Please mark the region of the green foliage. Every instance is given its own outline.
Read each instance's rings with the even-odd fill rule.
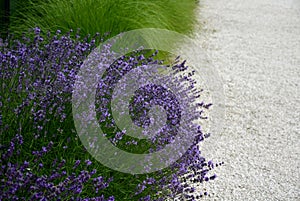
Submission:
[[[27,5],[22,4],[22,9],[18,10],[15,15],[11,16],[10,30],[15,34],[19,34],[26,31],[30,28],[38,26],[43,30],[50,30],[52,33],[58,29],[64,32],[74,29],[80,28],[82,36],[89,34],[93,35],[98,32],[102,34],[109,32],[109,36],[114,36],[122,32],[142,28],[158,28],[171,30],[186,34],[191,33],[195,19],[195,9],[197,5],[195,0],[112,0],[48,0],[42,1],[32,0],[28,0]]]

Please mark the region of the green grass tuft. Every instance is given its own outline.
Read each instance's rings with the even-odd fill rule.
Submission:
[[[93,35],[98,32],[102,34],[109,32],[111,37],[126,31],[142,28],[158,28],[172,30],[184,34],[192,33],[196,17],[195,9],[198,3],[194,0],[112,0],[51,0],[39,1],[27,0],[30,2],[16,13],[11,18],[10,31],[17,35],[23,32],[27,32],[28,28],[39,27],[43,30],[50,30],[53,34],[58,28],[65,33],[71,29],[75,30],[80,27],[81,36],[85,36],[89,34]]]

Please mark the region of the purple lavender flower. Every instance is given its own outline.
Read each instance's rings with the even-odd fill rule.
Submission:
[[[4,139],[0,146],[0,200],[115,200],[114,196],[101,195],[110,187],[111,182],[118,182],[120,178],[112,178],[106,179],[105,175],[96,175],[97,164],[88,159],[84,158],[70,160],[61,153],[57,153],[57,149],[64,153],[71,152],[71,145],[76,137],[69,137],[68,128],[70,124],[70,103],[75,81],[82,62],[96,45],[96,40],[101,40],[101,36],[95,39],[75,40],[71,38],[71,32],[63,36],[59,30],[56,35],[45,38],[40,36],[41,30],[35,27],[33,38],[25,37],[18,39],[10,38],[5,41],[0,40],[0,86],[1,90],[0,105],[0,137]],[[196,190],[186,183],[199,183],[215,179],[217,175],[209,175],[209,171],[219,164],[214,164],[202,157],[197,144],[207,138],[210,134],[203,134],[199,125],[194,132],[198,134],[189,150],[182,154],[182,158],[175,163],[166,172],[162,171],[150,176],[141,177],[137,186],[133,199],[148,200],[164,200],[169,197],[173,198],[179,194],[195,199],[207,194],[207,192],[194,196],[187,195]],[[147,85],[137,91],[129,107],[134,121],[137,125],[146,126],[150,123],[147,113],[152,105],[161,105],[167,112],[167,120],[169,124],[162,130],[159,137],[154,137],[151,142],[156,146],[149,150],[153,152],[161,149],[167,144],[173,142],[176,135],[177,127],[181,122],[181,111],[175,95],[163,87],[155,85]],[[138,65],[156,64],[160,61],[154,61],[152,57],[148,58],[142,55],[133,55],[120,57],[113,66],[108,67],[106,77],[99,84],[98,97],[96,101],[99,105],[96,111],[100,114],[99,122],[112,129],[115,125],[109,110],[109,96],[117,81],[123,76]],[[193,71],[181,77],[179,81],[188,83],[188,88],[181,87],[179,91],[191,98],[187,102],[195,102],[199,96],[199,92],[194,88],[195,81],[191,78],[195,72]],[[143,143],[133,138],[128,138],[125,131],[115,131],[111,141],[117,144],[124,141],[123,145],[136,147]],[[189,70],[184,61],[173,65],[172,68],[175,73],[182,73]],[[89,198],[80,196],[85,193],[87,187],[96,194]],[[212,105],[201,102],[195,105],[200,108],[207,109]],[[53,141],[57,139],[66,140],[68,149],[59,149],[64,142]],[[47,158],[56,154],[61,155],[51,162],[47,162]],[[191,119],[196,118],[203,118],[200,111],[199,114],[191,115]],[[26,156],[20,162],[17,154]],[[85,160],[85,167],[79,164]],[[79,153],[85,153],[83,147]],[[18,98],[10,98],[13,94]],[[158,195],[157,191],[164,192]],[[101,169],[97,172],[101,174]],[[7,133],[4,137],[3,133]]]

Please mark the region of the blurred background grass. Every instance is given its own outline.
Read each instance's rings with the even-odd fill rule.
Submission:
[[[2,20],[1,29],[2,34],[8,31],[17,35],[23,32],[27,32],[28,28],[39,27],[43,30],[50,30],[53,34],[58,28],[63,32],[71,30],[76,30],[80,28],[82,37],[88,34],[94,35],[98,32],[102,34],[107,33],[112,37],[122,32],[142,28],[158,28],[172,30],[184,34],[192,33],[195,20],[195,9],[198,3],[194,0],[112,0],[37,0],[1,0],[1,16]]]

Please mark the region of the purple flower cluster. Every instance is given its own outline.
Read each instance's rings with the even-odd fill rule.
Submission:
[[[183,153],[183,156],[177,161],[170,166],[172,174],[166,174],[169,175],[155,182],[160,184],[161,189],[165,189],[165,198],[175,198],[179,195],[188,200],[194,200],[198,199],[204,195],[208,195],[208,192],[201,192],[195,189],[195,184],[200,185],[204,182],[215,179],[217,175],[208,176],[208,172],[214,168],[214,165],[212,161],[206,162],[206,159],[201,154],[199,143],[211,135],[209,134],[211,133],[203,134],[201,130],[201,126],[193,124],[189,124],[194,126],[195,137],[191,147]],[[171,129],[175,126],[181,123],[180,120],[182,110],[187,110],[189,113],[190,118],[188,121],[201,118],[204,119],[207,117],[202,116],[203,109],[198,114],[188,110],[188,105],[192,103],[195,103],[193,108],[195,112],[197,108],[208,109],[212,104],[206,104],[202,102],[198,103],[196,102],[200,95],[201,90],[197,91],[194,85],[196,82],[191,78],[194,74],[195,71],[189,72],[187,74],[183,73],[188,69],[184,62],[172,66],[172,68],[175,72],[175,74],[180,73],[180,83],[184,83],[186,81],[188,87],[178,88],[177,93],[187,97],[186,102],[183,103],[187,108],[179,108],[174,96],[172,94],[168,94],[163,88],[157,88],[158,92],[152,93],[157,100],[162,100],[155,104],[164,103],[167,111],[167,116],[171,126],[166,128],[161,134],[163,141],[155,141],[155,144],[162,145],[166,142],[169,143],[173,141],[177,130]],[[139,192],[141,192],[146,188],[144,184],[139,187]],[[163,146],[158,146],[158,149],[154,150],[155,151],[159,150]],[[217,166],[223,164],[223,162],[215,165]],[[143,199],[148,201],[148,196]],[[186,135],[191,135],[191,133],[186,133]],[[166,133],[170,133],[170,135],[166,135]],[[160,174],[165,176],[165,173]]]
[[[79,35],[75,35],[76,39],[72,39],[71,32],[62,36],[59,30],[55,36],[48,34],[46,39],[40,36],[41,30],[36,27],[32,38],[24,36],[20,39],[9,38],[4,41],[0,38],[0,87],[1,91],[0,104],[0,136],[1,140],[0,149],[0,200],[115,200],[114,196],[103,195],[110,183],[118,179],[95,174],[99,169],[94,169],[93,162],[86,158],[71,159],[56,152],[61,146],[67,153],[69,149],[69,144],[77,139],[74,131],[70,131],[72,127],[71,98],[77,74],[83,62],[91,51],[96,47],[97,42],[102,40],[100,36],[79,40]],[[207,162],[201,155],[198,144],[210,135],[203,134],[199,125],[193,125],[196,136],[191,147],[183,152],[181,158],[165,170],[158,171],[153,176],[148,176],[137,185],[132,199],[147,200],[164,200],[181,195],[189,200],[194,200],[208,194],[200,191],[196,196],[192,185],[215,179],[216,175],[209,176],[208,172],[215,167],[211,160]],[[167,124],[161,131],[159,136],[156,136],[149,141],[154,145],[148,152],[153,152],[163,149],[165,145],[173,142],[179,130],[178,126],[182,123],[181,119],[182,113],[186,108],[182,108],[176,99],[176,95],[161,86],[153,85],[147,85],[137,91],[129,108],[133,120],[137,125],[146,126],[150,123],[147,114],[152,105],[161,105],[167,112]],[[148,58],[137,54],[121,57],[112,65],[107,68],[106,75],[99,84],[96,102],[98,106],[95,110],[100,113],[99,124],[105,124],[107,130],[116,126],[111,114],[109,104],[111,94],[118,80],[127,73],[139,65],[149,65],[160,64],[159,61],[153,59],[157,52]],[[186,97],[184,105],[190,105],[195,104],[194,111],[187,110],[191,113],[188,122],[203,117],[201,112],[194,112],[197,108],[208,109],[212,104],[196,103],[201,91],[195,89],[195,82],[192,78],[194,71],[185,73],[188,69],[185,62],[179,62],[179,57],[172,66],[174,74],[179,75],[178,95]],[[125,145],[139,146],[139,141],[127,137],[125,131],[118,131],[111,140],[115,145],[122,140],[126,141]],[[44,162],[50,154],[58,154],[62,155],[50,162]],[[98,196],[92,197],[85,194],[87,188]],[[22,154],[22,162],[17,158]],[[59,137],[64,141],[55,141]]]
[[[163,148],[165,144],[172,143],[178,131],[177,126],[181,123],[181,113],[183,109],[190,113],[188,122],[197,119],[206,119],[207,117],[202,116],[203,109],[210,109],[211,103],[206,104],[203,102],[196,102],[200,95],[201,90],[196,90],[195,85],[196,81],[192,77],[195,71],[185,73],[189,67],[185,65],[185,61],[179,63],[179,56],[172,67],[174,74],[169,76],[170,82],[173,75],[180,74],[178,80],[181,84],[176,92],[183,97],[187,97],[183,105],[191,105],[192,111],[185,108],[181,108],[174,94],[163,87],[151,84],[145,85],[135,92],[135,96],[129,106],[129,110],[133,121],[139,126],[144,127],[149,125],[149,119],[147,113],[153,105],[161,105],[167,112],[167,122],[169,122],[161,131],[159,136],[155,136],[151,141],[155,148],[150,148],[150,152],[158,151]],[[214,168],[212,161],[206,162],[205,158],[201,155],[198,144],[206,138],[210,136],[210,133],[203,134],[199,125],[191,124],[194,128],[195,139],[192,145],[188,150],[184,150],[183,155],[178,161],[172,164],[166,178],[166,172],[156,173],[156,176],[160,175],[161,179],[154,180],[150,183],[145,180],[137,186],[137,190],[134,195],[142,193],[148,188],[147,183],[151,186],[159,186],[159,189],[168,189],[166,194],[159,198],[164,199],[168,197],[174,198],[180,194],[190,200],[209,194],[206,192],[195,192],[195,188],[191,186],[200,183],[215,179],[217,175],[208,176],[208,172]],[[147,60],[145,57],[123,56],[106,70],[106,76],[100,80],[97,95],[102,98],[98,98],[98,112],[102,114],[100,118],[99,122],[111,122],[105,125],[111,128],[116,128],[115,123],[110,114],[108,105],[113,91],[119,93],[124,93],[124,91],[115,89],[116,83],[125,75],[136,67],[142,65],[155,65],[159,61]],[[112,140],[115,143],[122,139],[124,133],[118,132]],[[140,200],[150,200],[151,196],[148,195]],[[202,108],[202,110],[195,113],[198,108]],[[127,140],[126,145],[131,142]],[[191,135],[191,133],[186,133],[186,135]],[[105,101],[102,100],[105,96]],[[192,195],[188,194],[195,193]]]
[[[96,168],[90,171],[86,170],[92,161],[86,160],[86,166],[81,170],[77,170],[78,160],[74,165],[74,173],[67,172],[67,160],[63,159],[59,162],[56,158],[52,163],[51,167],[47,161],[48,156],[56,150],[52,148],[62,142],[54,142],[50,140],[63,133],[63,125],[66,121],[68,113],[66,106],[70,101],[72,86],[82,62],[88,54],[96,45],[96,40],[101,40],[99,34],[92,38],[87,38],[82,41],[72,39],[71,32],[61,36],[59,30],[55,36],[48,34],[48,38],[40,37],[40,28],[34,28],[34,38],[24,36],[20,39],[16,39],[10,36],[4,41],[0,39],[0,61],[1,96],[0,131],[1,135],[0,158],[1,167],[0,172],[0,200],[104,200],[114,200],[113,196],[105,198],[102,190],[108,187],[111,180],[100,176],[96,176]],[[81,196],[84,186],[88,186],[99,195],[95,197]],[[19,133],[14,136],[14,132]]]
[[[51,37],[49,33],[47,40],[40,36],[40,30],[35,27],[33,40],[24,36],[21,40],[16,40],[9,38],[1,44],[1,50],[0,54],[1,66],[0,76],[2,80],[2,94],[17,94],[21,101],[14,110],[15,115],[22,116],[29,113],[25,110],[30,108],[29,112],[38,134],[50,120],[47,116],[49,114],[60,119],[62,123],[67,115],[66,109],[64,103],[70,102],[70,95],[72,91],[72,85],[76,77],[76,73],[89,52],[95,47],[95,38],[88,42],[89,38],[82,42],[71,39],[71,33],[61,36],[58,34]],[[10,97],[2,97],[4,102],[10,102]]]
[[[91,185],[96,192],[100,190],[107,188],[112,179],[105,181],[103,177],[99,176],[97,177],[93,177],[96,173],[96,169],[89,171],[83,170],[77,175],[74,173],[67,175],[67,172],[63,170],[66,161],[62,160],[59,164],[56,160],[53,163],[52,170],[48,175],[44,174],[40,175],[38,174],[41,168],[44,168],[43,163],[38,163],[38,172],[34,174],[33,169],[36,164],[33,162],[31,163],[27,161],[13,163],[9,162],[5,163],[12,156],[12,152],[15,148],[14,143],[22,144],[22,135],[17,135],[10,141],[10,145],[1,157],[0,184],[0,200],[67,200],[107,200],[113,201],[115,198],[104,199],[104,195],[92,198],[82,198],[78,196],[81,192],[84,185]],[[41,151],[34,151],[33,154],[39,157],[46,153],[48,148],[44,147]],[[91,164],[90,160],[85,162],[87,166]],[[78,164],[77,160],[74,167]]]

